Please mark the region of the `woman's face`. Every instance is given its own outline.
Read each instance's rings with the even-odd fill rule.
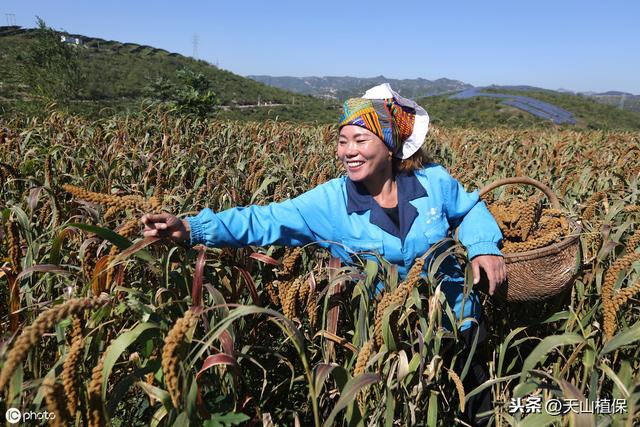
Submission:
[[[391,153],[381,139],[368,130],[356,125],[346,125],[341,128],[338,141],[337,152],[338,157],[345,167],[349,177],[353,181],[365,181],[373,179],[377,180],[391,174],[392,168]]]

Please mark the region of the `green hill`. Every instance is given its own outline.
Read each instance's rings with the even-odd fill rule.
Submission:
[[[460,127],[471,126],[477,128],[487,128],[500,127],[519,128],[532,127],[536,128],[559,127],[571,129],[640,130],[640,113],[631,111],[624,111],[612,106],[602,104],[589,97],[546,90],[518,90],[496,87],[484,89],[483,92],[518,95],[533,98],[562,108],[572,113],[577,123],[573,125],[555,125],[551,121],[542,119],[517,108],[502,104],[501,98],[476,97],[469,99],[450,99],[450,95],[444,95],[422,98],[418,102],[427,109],[434,124],[450,127]]]
[[[590,93],[584,95],[596,100],[601,103],[614,106],[618,108],[631,111],[640,112],[640,95],[634,95],[629,93],[616,91],[608,91],[610,92],[598,93]]]
[[[506,93],[531,97],[560,107],[572,112],[577,121],[577,127],[593,129],[613,129],[640,130],[640,113],[633,111],[622,110],[614,106],[603,104],[592,98],[584,95],[576,95],[553,91],[537,90],[522,91],[518,90],[506,90],[499,88],[487,90],[490,92]]]
[[[162,78],[170,82],[176,80],[176,74],[179,70],[188,69],[196,73],[202,73],[210,83],[222,107],[218,108],[216,115],[220,117],[258,119],[279,117],[283,119],[328,122],[335,121],[338,115],[337,104],[305,95],[296,94],[269,86],[218,68],[204,61],[187,57],[149,46],[88,37],[81,35],[61,33],[71,38],[78,38],[82,44],[72,47],[77,50],[80,68],[79,73],[83,77],[78,94],[69,107],[73,112],[93,115],[106,108],[102,113],[123,112],[138,109],[146,94],[144,89],[152,82]],[[0,107],[5,113],[18,112],[27,109],[34,95],[32,88],[25,84],[21,67],[21,55],[35,40],[36,30],[16,27],[0,27],[0,59],[3,65],[0,69]]]

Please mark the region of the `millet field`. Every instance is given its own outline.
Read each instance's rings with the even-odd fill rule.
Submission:
[[[219,211],[230,207],[284,201],[344,173],[334,154],[338,128],[277,122],[241,122],[179,118],[157,112],[94,121],[56,112],[43,119],[11,119],[0,122],[0,414],[9,408],[56,414],[47,421],[53,425],[97,426],[180,425],[329,426],[462,425],[465,404],[483,389],[490,388],[494,405],[490,426],[636,426],[640,418],[640,133],[619,131],[431,129],[425,148],[432,159],[446,167],[469,191],[506,177],[527,176],[547,184],[559,198],[561,209],[551,209],[543,194],[527,186],[502,186],[486,198],[506,237],[504,251],[516,253],[552,244],[579,232],[579,250],[575,262],[575,280],[569,290],[546,301],[510,302],[481,294],[488,325],[487,346],[466,349],[457,333],[441,326],[452,314],[437,279],[437,268],[447,255],[465,261],[465,249],[450,236],[444,253],[426,252],[403,282],[398,279],[396,267],[382,260],[342,265],[319,247],[194,248],[142,236],[142,214],[165,211],[181,216],[193,215],[206,206]],[[491,379],[476,389],[465,389],[462,384],[474,351],[487,351]],[[556,399],[564,402],[563,411],[550,411],[544,403]],[[371,288],[380,280],[385,292],[373,298]],[[566,406],[571,402],[591,409],[578,411]],[[452,367],[461,361],[465,367],[459,376]],[[473,287],[469,267],[465,286]]]

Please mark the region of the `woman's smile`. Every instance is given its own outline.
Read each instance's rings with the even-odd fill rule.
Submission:
[[[354,172],[360,169],[360,167],[366,162],[362,161],[347,161],[347,166],[349,170]]]

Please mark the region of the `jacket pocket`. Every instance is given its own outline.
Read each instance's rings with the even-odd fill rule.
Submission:
[[[449,232],[449,222],[444,218],[443,218],[431,223],[428,228],[424,233],[425,236],[428,243],[433,244],[443,239],[448,236]]]
[[[383,241],[381,240],[368,240],[346,239],[341,239],[341,242],[345,250],[350,254],[361,254],[363,255],[376,253],[382,255],[384,254]]]

